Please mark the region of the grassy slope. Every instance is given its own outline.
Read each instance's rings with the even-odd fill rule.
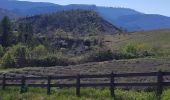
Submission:
[[[87,74],[107,74],[112,72],[113,71],[115,73],[126,73],[145,72],[153,72],[161,70],[164,71],[170,71],[170,64],[169,59],[132,59],[130,60],[117,60],[119,61],[112,60],[114,61],[98,62],[89,63],[78,65],[63,66],[47,67],[31,67],[20,69],[14,69],[11,71],[6,71],[8,75],[12,76],[13,77],[17,76],[20,77],[24,75],[27,76],[45,76],[52,75],[57,76],[68,75]],[[133,77],[131,78],[119,78],[115,81],[118,82],[132,82],[136,83],[145,82],[156,82],[156,77]],[[108,82],[109,82],[109,79],[86,79],[81,81],[86,82],[94,83],[99,82],[103,83]],[[75,80],[61,80],[56,82],[65,83],[69,81],[69,83],[75,83]],[[170,77],[167,77],[163,80],[167,81],[170,81]],[[46,83],[46,80],[42,80],[44,81],[39,81],[45,83]],[[0,75],[1,78],[3,76],[1,75]],[[142,88],[140,87],[139,87],[140,89]]]
[[[122,46],[127,44],[128,43],[143,43],[152,47],[162,48],[160,49],[165,50],[170,49],[170,42],[169,44],[170,38],[170,30],[155,30],[153,31],[139,32],[135,33],[125,34],[118,35],[118,34],[113,36],[107,35],[109,36],[105,36],[105,44],[112,49],[114,49],[112,50],[118,49]]]
[[[21,69],[22,71],[18,70],[10,71],[12,73],[34,75],[38,74],[41,75],[48,75],[52,74],[59,75],[83,73],[86,74],[91,73],[95,74],[96,73],[109,73],[112,71],[120,73],[133,72],[144,72],[157,71],[161,69],[165,71],[169,71],[169,59],[136,59],[134,60],[126,60],[114,61],[95,63],[90,63],[74,66],[68,66],[63,68],[62,66],[46,68],[31,68]],[[82,97],[78,98],[75,95],[75,89],[66,89],[58,90],[54,89],[53,91],[53,95],[51,96],[47,96],[46,94],[46,90],[44,89],[32,89],[27,93],[23,94],[19,94],[18,89],[8,89],[5,91],[0,90],[0,100],[55,100],[57,97],[57,100],[112,100],[112,98],[110,98],[109,91],[108,89],[101,90],[87,89],[83,89],[82,93]],[[107,46],[114,50],[118,49],[122,46],[128,43],[134,42],[137,43],[143,43],[154,47],[158,47],[165,51],[170,49],[170,30],[159,30],[155,31],[151,31],[145,32],[133,33],[126,35],[105,36],[105,42]],[[154,93],[146,93],[142,92],[142,93],[132,91],[126,92],[128,91],[123,91],[117,90],[116,94],[118,98],[118,100],[155,100]],[[166,90],[162,96],[162,100],[170,100],[170,90]],[[129,80],[124,80],[127,81]]]
[[[9,88],[5,90],[0,90],[0,100],[113,100],[110,95],[110,93],[109,89],[94,89],[90,88],[82,89],[81,92],[81,97],[76,97],[75,94],[75,89],[53,89],[52,91],[52,95],[50,96],[46,95],[46,89],[35,89],[31,88],[27,93],[21,94],[19,93],[19,89],[17,88]],[[155,93],[151,92],[144,92],[128,91],[116,90],[116,100],[156,100],[156,98]],[[168,90],[166,90],[163,94],[161,100],[168,100],[170,99],[169,94],[170,96],[170,91]]]
[[[105,45],[112,49],[112,50],[116,50],[125,45],[129,43],[143,43],[148,45],[152,47],[157,47],[161,49],[163,50],[161,51],[170,51],[170,29],[168,30],[158,30],[142,32],[132,33],[128,34],[106,35],[102,36],[104,37]],[[89,64],[77,65],[82,67],[84,68],[78,69],[81,67],[75,67],[74,70],[80,70],[77,72],[81,72],[85,67],[89,66],[87,71],[92,70],[94,70],[91,72],[95,72],[99,71],[101,73],[105,73],[109,71],[103,71],[104,69],[107,70],[122,72],[141,72],[140,67],[141,66],[146,67],[146,70],[142,70],[142,72],[145,71],[156,71],[160,69],[161,69],[161,67],[160,67],[155,70],[153,70],[155,65],[155,68],[160,65],[159,63],[161,63],[161,66],[163,66],[162,69],[163,70],[169,71],[169,65],[168,67],[169,60],[167,60],[161,59],[163,60],[158,59],[155,61],[154,61],[151,59],[143,60],[145,59],[137,59],[137,61],[132,60],[118,61],[113,61],[109,63],[109,62],[107,63],[103,62],[102,66],[104,66],[106,67],[100,68],[96,68],[96,66],[100,66],[102,65],[99,63],[95,63],[95,65],[92,63]],[[60,68],[54,68],[54,71],[57,71],[64,73],[62,74],[67,73],[67,68],[60,70]],[[0,72],[7,72],[10,70],[2,70],[0,69],[1,70]],[[134,70],[133,65],[134,67],[134,64],[137,69],[138,70]],[[71,69],[75,66],[68,66],[68,68],[72,68]],[[70,71],[71,73],[75,73],[75,71]],[[47,68],[45,69],[49,70],[51,68]],[[167,64],[166,65],[164,61],[166,61]],[[152,65],[153,62],[155,62],[156,63]],[[11,71],[17,71],[12,69]],[[100,69],[102,69],[103,72],[100,71]],[[128,62],[126,63],[124,65],[124,62]],[[109,68],[107,67],[106,66],[109,66]],[[137,62],[139,63],[134,63]],[[86,65],[88,66],[83,66]],[[33,69],[35,68],[30,68]],[[147,69],[150,68],[152,69]],[[128,70],[123,70],[126,69]],[[94,67],[91,67],[92,66]]]
[[[50,75],[75,75],[79,73],[82,74],[92,74],[105,73],[109,73],[112,71],[116,73],[120,73],[137,72],[151,72],[160,70],[160,69],[164,71],[170,71],[170,69],[169,58],[165,59],[159,59],[145,58],[141,58],[141,59],[121,60],[115,61],[111,61],[101,62],[99,63],[97,62],[71,66],[67,66],[63,67],[63,66],[50,67],[46,68],[27,68],[16,70],[14,69],[10,70],[6,70],[0,71],[0,73],[4,72],[8,72],[12,74],[20,75],[24,74],[25,75]],[[160,46],[161,49],[167,51],[165,50],[170,50],[170,42],[169,44],[170,38],[170,30],[154,30],[156,31],[151,31],[134,33],[121,35],[117,35],[111,36],[109,35],[105,36],[105,43],[106,45],[114,50],[119,48],[124,45],[131,42],[140,43],[144,43],[151,46]]]

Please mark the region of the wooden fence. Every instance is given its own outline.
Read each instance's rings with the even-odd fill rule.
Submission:
[[[163,77],[166,76],[170,76],[170,72],[164,72],[158,71],[160,72],[142,73],[133,73],[117,74],[111,73],[111,74],[93,75],[84,75],[66,76],[57,76],[39,77],[26,77],[24,76],[20,77],[16,77],[10,78],[12,77],[6,77],[5,73],[1,79],[0,77],[0,81],[2,81],[0,84],[1,87],[2,85],[2,89],[5,89],[5,87],[10,86],[17,86],[21,87],[21,91],[19,92],[23,93],[27,91],[25,91],[25,86],[26,88],[28,84],[29,87],[42,87],[47,88],[47,94],[50,95],[51,93],[51,88],[54,87],[58,87],[62,88],[69,87],[75,87],[76,89],[76,95],[79,96],[80,96],[80,88],[83,87],[110,87],[110,92],[112,97],[115,97],[115,93],[114,91],[116,87],[125,86],[142,86],[153,87],[153,86],[157,87],[157,94],[159,97],[162,93],[164,87],[170,86],[170,82],[164,82]],[[117,83],[115,82],[115,78],[124,77],[150,77],[153,76],[157,78],[157,82],[139,83]],[[109,78],[110,82],[106,83],[81,83],[81,79],[85,79],[86,78]],[[76,83],[72,84],[52,84],[51,80],[61,80],[64,79],[76,79]],[[43,80],[47,80],[47,84],[37,84],[33,83],[27,84],[26,81],[28,80],[36,80],[34,81]],[[13,83],[7,84],[6,81],[8,80],[12,80],[10,81],[17,80],[21,80],[21,83],[19,84]]]

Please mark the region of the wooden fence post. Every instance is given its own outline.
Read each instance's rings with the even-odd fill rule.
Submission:
[[[115,92],[114,91],[115,87],[114,82],[114,73],[112,71],[110,78],[110,88],[111,96],[114,97],[115,97]]]
[[[6,84],[6,74],[3,74],[2,87],[3,90],[5,90]]]
[[[21,88],[20,93],[22,93],[26,92],[26,87],[27,89],[26,84],[26,80],[25,76],[22,76],[21,83]]]
[[[48,80],[47,87],[47,95],[50,95],[51,93],[51,76],[48,76]]]
[[[80,94],[80,75],[78,73],[77,77],[76,90],[76,94],[79,98]]]
[[[157,96],[160,98],[161,95],[163,90],[163,83],[162,85],[163,79],[163,75],[162,71],[159,71],[157,75]]]

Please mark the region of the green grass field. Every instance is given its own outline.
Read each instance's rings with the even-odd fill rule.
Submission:
[[[36,89],[30,88],[28,92],[23,94],[20,94],[19,92],[19,88],[8,88],[5,90],[0,90],[0,100],[113,100],[113,98],[111,98],[109,89],[94,89],[90,88],[82,89],[81,92],[81,97],[76,97],[75,93],[75,89],[53,89],[52,91],[52,95],[48,96],[46,93],[46,89],[39,89],[41,88]],[[157,99],[154,92],[140,92],[132,91],[116,90],[116,100],[155,100]],[[161,97],[161,100],[170,100],[170,90],[165,90]]]

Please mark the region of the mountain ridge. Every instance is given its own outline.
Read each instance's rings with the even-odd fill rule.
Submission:
[[[25,16],[30,15],[30,16],[40,14],[46,14],[55,12],[59,12],[65,10],[81,9],[86,10],[93,10],[99,13],[99,15],[112,24],[117,26],[129,32],[138,31],[149,30],[162,29],[166,28],[170,28],[170,23],[169,25],[170,17],[164,16],[161,15],[160,18],[159,18],[148,20],[148,16],[151,17],[157,16],[159,15],[155,15],[145,14],[129,8],[120,8],[106,7],[102,7],[94,5],[84,5],[79,4],[65,5],[60,5],[51,3],[37,2],[19,1],[15,0],[11,1],[7,0],[1,0],[0,3],[0,8],[11,10],[17,14],[21,16]],[[128,19],[126,18],[127,16],[130,18],[134,16],[132,15],[137,15],[137,22],[135,19],[130,22],[122,22],[122,19]],[[160,24],[159,26],[155,26],[155,24]],[[154,23],[150,23],[154,21],[157,21],[153,24]],[[142,16],[142,21],[140,21],[140,20]],[[165,19],[168,19],[168,21],[165,21]],[[147,22],[144,24],[143,23],[143,22]],[[141,25],[142,23],[143,25]]]
[[[79,34],[92,34],[96,33],[97,34],[102,33],[106,33],[111,34],[120,33],[121,30],[115,26],[106,21],[101,17],[94,11],[86,10],[72,10],[68,11],[64,11],[55,13],[38,15],[30,17],[22,18],[16,21],[16,25],[23,24],[28,24],[32,25],[35,34],[36,33],[46,33],[60,29],[68,33]]]

